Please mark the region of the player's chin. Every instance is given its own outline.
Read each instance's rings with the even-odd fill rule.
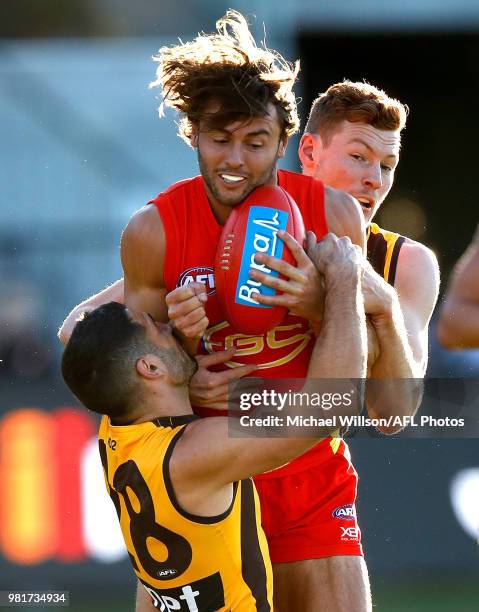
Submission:
[[[221,196],[221,201],[224,205],[232,207],[236,206],[245,200],[250,194],[253,191],[254,187],[248,184],[235,187],[227,188],[223,186],[219,189]]]
[[[233,197],[229,193],[229,198],[227,194],[226,193],[222,199],[222,203],[226,206],[232,207],[232,208],[237,206],[243,202],[248,196],[250,192],[245,192],[240,194]]]

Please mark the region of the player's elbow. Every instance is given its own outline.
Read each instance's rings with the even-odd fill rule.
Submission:
[[[57,336],[62,345],[66,346],[71,336],[73,330],[72,317],[74,315],[73,322],[78,317],[74,316],[75,311],[73,311],[70,314],[60,327],[58,331]]]
[[[58,331],[57,336],[61,343],[65,346],[68,342],[78,321],[81,320],[83,313],[89,312],[95,308],[95,305],[91,304],[83,304],[74,308],[67,317],[61,326]]]
[[[59,329],[57,333],[57,336],[61,344],[64,346],[66,345],[68,341],[68,337],[67,335],[63,324]]]

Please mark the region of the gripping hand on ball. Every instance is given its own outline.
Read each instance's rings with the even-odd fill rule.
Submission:
[[[197,343],[207,329],[208,323],[204,306],[207,299],[206,288],[203,283],[194,282],[185,286],[179,287],[172,291],[166,295],[166,303],[168,310],[168,317],[174,328],[176,334],[182,342],[185,349],[192,355],[196,354]]]
[[[261,304],[286,307],[292,313],[318,324],[321,319],[324,303],[324,289],[321,276],[315,266],[302,247],[288,232],[279,231],[278,235],[292,254],[296,262],[296,267],[280,259],[261,253],[255,254],[255,262],[263,265],[270,269],[278,272],[286,278],[274,277],[255,269],[251,269],[249,274],[255,280],[282,293],[271,296],[262,295],[258,293],[254,298]]]
[[[314,232],[308,232],[307,237],[307,248],[306,252],[316,268],[324,278],[325,288],[336,283],[347,283],[352,280],[357,278],[361,278],[363,273],[363,255],[359,246],[353,244],[348,236],[338,238],[334,233],[329,233],[317,242]]]

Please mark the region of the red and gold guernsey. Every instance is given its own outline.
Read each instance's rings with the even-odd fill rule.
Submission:
[[[201,352],[205,354],[232,348],[236,349],[235,358],[224,366],[230,368],[253,363],[260,368],[254,375],[266,378],[305,378],[314,342],[314,337],[309,321],[289,313],[280,325],[264,334],[255,336],[243,334],[223,318],[215,290],[214,273],[214,260],[222,229],[214,216],[207,198],[204,182],[200,175],[174,184],[151,202],[156,206],[163,223],[166,239],[166,247],[164,269],[164,285],[168,291],[194,281],[206,283],[208,297],[206,309],[209,325],[201,343]],[[322,182],[294,172],[278,170],[278,184],[290,194],[300,209],[306,230],[314,231],[319,241],[327,232],[324,197],[324,186]],[[328,440],[306,453],[308,459],[322,447],[327,456],[331,451],[336,452],[340,440]],[[204,409],[194,409],[201,416],[218,415],[218,411]],[[297,470],[297,462],[303,460],[304,456],[281,468],[281,472],[294,464]]]

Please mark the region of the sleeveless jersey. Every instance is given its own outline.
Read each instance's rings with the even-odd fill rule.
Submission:
[[[305,378],[314,343],[314,337],[309,321],[289,313],[280,325],[264,334],[255,336],[243,334],[224,319],[215,291],[213,266],[222,228],[215,218],[210,206],[202,176],[177,182],[150,202],[156,206],[163,223],[166,240],[163,286],[169,291],[193,281],[204,282],[207,287],[208,298],[205,308],[209,326],[202,339],[200,351],[204,354],[236,347],[236,355],[224,367],[236,367],[240,365],[253,363],[259,366],[258,376],[269,378]],[[306,230],[314,231],[319,241],[327,232],[324,197],[324,185],[321,181],[293,172],[278,170],[278,184],[290,194],[300,209]],[[328,456],[339,448],[339,439],[328,438],[282,468],[281,473],[290,468],[297,469],[302,461],[310,462],[313,455]],[[202,416],[218,416],[221,412],[206,408],[194,407],[194,411]]]
[[[376,272],[382,277],[391,285],[394,286],[398,259],[400,250],[405,241],[405,237],[393,232],[388,231],[381,228],[376,223],[371,223],[368,228],[367,241],[367,258]]]
[[[175,184],[157,197],[154,201],[162,220],[166,238],[166,247],[164,269],[164,285],[168,291],[193,281],[205,282],[207,286],[208,298],[205,308],[210,324],[201,342],[201,352],[208,353],[235,347],[237,352],[233,360],[225,365],[231,367],[253,363],[259,366],[259,375],[268,378],[305,378],[314,340],[309,322],[302,318],[288,314],[281,325],[262,335],[246,335],[235,329],[223,317],[215,291],[213,266],[222,228],[215,219],[208,201],[203,180],[200,176]],[[301,211],[306,229],[313,230],[319,240],[327,231],[324,209],[324,187],[322,183],[309,177],[286,171],[278,171],[278,182],[293,198]]]
[[[272,573],[265,536],[261,528],[259,502],[251,478],[234,484],[233,500],[228,510],[216,517],[203,517],[192,515],[181,509],[176,499],[169,475],[169,461],[176,443],[184,432],[187,423],[199,417],[187,415],[176,417],[164,417],[145,423],[122,426],[112,426],[107,415],[102,418],[99,433],[99,445],[107,490],[115,506],[124,539],[134,571],[151,596],[155,607],[161,610],[178,610],[183,612],[252,611],[270,612],[272,608]]]

